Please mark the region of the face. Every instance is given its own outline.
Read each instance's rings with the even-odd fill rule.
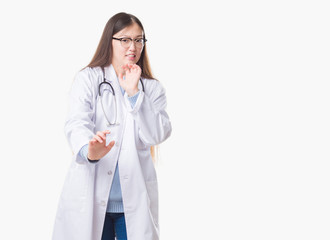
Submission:
[[[125,45],[121,41],[113,39],[112,40],[112,44],[113,50],[112,59],[111,61],[114,66],[120,67],[126,64],[133,64],[137,63],[140,58],[143,47],[139,47],[138,44],[133,41],[130,46],[126,47],[122,45]],[[134,23],[130,25],[113,35],[114,38],[126,38],[139,39],[143,38],[143,32],[142,30],[137,23],[134,22]]]

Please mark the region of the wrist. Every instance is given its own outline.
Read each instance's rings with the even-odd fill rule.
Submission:
[[[90,161],[98,161],[100,159],[95,159],[87,155],[87,160]]]
[[[128,96],[131,97],[133,96],[139,91],[138,88],[133,88],[135,89],[129,90],[126,91]]]

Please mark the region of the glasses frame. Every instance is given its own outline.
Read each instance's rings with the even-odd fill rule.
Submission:
[[[136,40],[139,40],[137,39],[133,39],[128,37],[118,38],[112,37],[112,39],[117,40],[121,42],[121,46],[124,47],[123,44],[122,40],[125,39],[129,39],[131,40],[131,44],[127,47],[124,48],[129,48],[133,42],[135,42],[134,45],[136,42]],[[141,49],[145,46],[145,44],[147,41],[147,39],[143,38],[138,38],[140,39],[144,39],[142,40],[144,41],[142,46]]]

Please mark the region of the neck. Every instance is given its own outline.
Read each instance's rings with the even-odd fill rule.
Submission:
[[[124,75],[125,71],[123,70],[121,66],[114,63],[112,63],[114,69],[118,78],[120,72],[121,73]]]

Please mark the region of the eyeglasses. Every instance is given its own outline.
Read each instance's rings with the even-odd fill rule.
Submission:
[[[112,39],[117,40],[121,42],[122,47],[127,48],[129,48],[131,45],[133,41],[135,45],[138,48],[143,48],[145,44],[146,41],[147,43],[147,39],[141,38],[135,39],[124,37],[126,38],[118,38],[112,37]]]

